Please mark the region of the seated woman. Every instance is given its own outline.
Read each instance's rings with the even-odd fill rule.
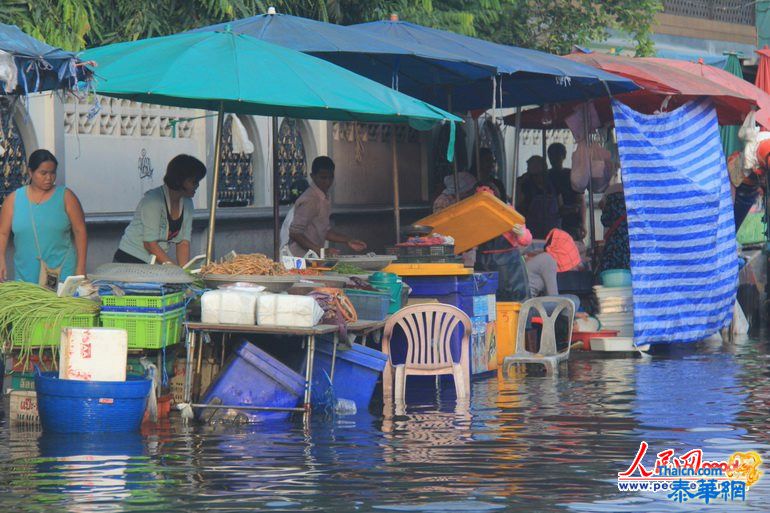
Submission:
[[[535,297],[544,295],[553,296],[559,295],[557,279],[557,273],[569,271],[577,268],[581,263],[579,252],[572,237],[567,233],[559,229],[551,229],[546,238],[545,251],[528,260],[526,265],[531,295]],[[576,297],[569,296],[578,306],[579,302]]]
[[[529,230],[523,225],[516,225],[512,230],[483,244],[478,247],[474,269],[478,272],[498,272],[499,282],[496,296],[498,302],[520,302],[528,299],[530,294],[526,268],[520,250],[532,243],[532,236]],[[491,193],[500,199],[501,194],[494,181],[487,181],[479,185],[476,191]]]
[[[194,208],[192,200],[200,182],[206,176],[206,167],[201,161],[194,157],[182,154],[175,157],[168,163],[163,186],[148,191],[141,200],[131,222],[124,232],[114,257],[114,262],[123,263],[151,263],[153,256],[159,264],[175,263],[183,267],[189,260]],[[176,263],[168,254],[171,244],[176,245]]]

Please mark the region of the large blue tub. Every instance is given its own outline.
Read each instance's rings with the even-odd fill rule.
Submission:
[[[36,375],[35,382],[40,420],[44,431],[59,433],[123,432],[139,431],[141,425],[152,383],[150,379],[130,375],[125,382],[113,382],[66,380],[59,379],[57,371]]]
[[[289,408],[296,407],[304,391],[304,378],[282,363],[265,352],[245,340],[230,358],[218,376],[205,393],[201,402],[207,404],[218,404],[238,406],[260,406]],[[267,420],[278,420],[288,418],[291,412],[273,412],[241,410],[241,416],[251,422],[259,422]],[[216,420],[225,414],[225,410],[199,409],[198,418],[202,420]]]

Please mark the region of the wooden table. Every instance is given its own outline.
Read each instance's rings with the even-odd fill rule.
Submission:
[[[331,372],[330,377],[333,383],[337,348],[339,341],[339,328],[334,325],[318,325],[311,328],[304,328],[280,326],[217,324],[212,324],[197,322],[187,322],[186,350],[187,354],[184,393],[185,403],[191,403],[192,393],[193,377],[200,372],[202,353],[202,336],[206,333],[226,333],[276,335],[302,337],[306,342],[305,383],[303,408],[288,408],[279,410],[309,412],[311,408],[313,366],[315,353],[315,340],[318,335],[334,334]],[[364,336],[384,328],[384,321],[358,321],[348,325],[347,330],[351,335]],[[276,408],[267,406],[249,406],[242,409],[276,411]],[[194,372],[193,363],[197,347],[198,353],[197,364]],[[217,408],[229,408],[238,409],[238,406],[218,405]]]

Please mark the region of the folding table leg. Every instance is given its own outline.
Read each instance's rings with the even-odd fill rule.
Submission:
[[[311,335],[307,337],[307,356],[306,361],[305,384],[304,406],[305,410],[309,412],[311,409],[312,381],[315,346],[315,336]]]
[[[193,368],[193,360],[195,353],[196,336],[194,330],[188,330],[186,341],[186,364],[184,384],[184,403],[191,403]]]

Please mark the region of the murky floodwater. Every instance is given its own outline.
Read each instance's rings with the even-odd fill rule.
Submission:
[[[765,458],[770,454],[770,386],[768,348],[765,342],[746,341],[727,346],[706,343],[691,351],[644,360],[636,358],[596,359],[577,354],[560,378],[515,376],[500,380],[492,378],[474,383],[471,410],[458,409],[452,401],[433,397],[409,407],[406,414],[386,419],[380,413],[324,419],[318,415],[307,429],[299,422],[244,428],[186,427],[180,422],[142,434],[101,437],[58,437],[18,429],[0,420],[0,512],[171,511],[579,511],[721,511],[730,510],[767,511],[770,498],[770,477],[765,476],[748,491],[746,501],[678,504],[663,494],[618,493],[615,476],[629,465],[642,439],[656,452],[669,447],[681,452],[700,447],[711,460],[726,457],[737,450],[757,450]]]

